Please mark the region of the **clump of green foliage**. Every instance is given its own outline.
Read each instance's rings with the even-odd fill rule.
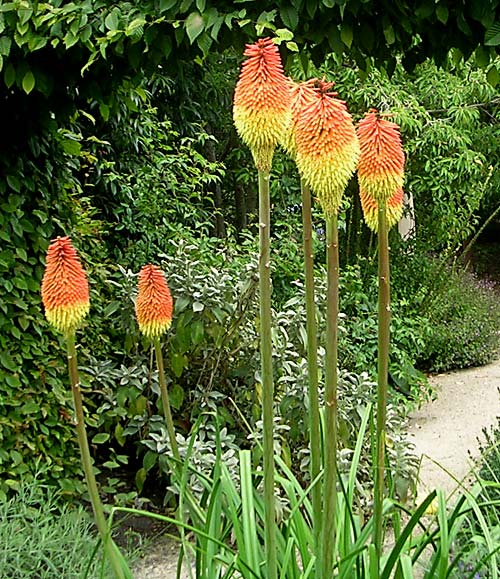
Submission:
[[[439,287],[435,294],[430,296],[427,315],[430,322],[431,330],[428,335],[420,359],[420,365],[433,372],[440,372],[482,365],[492,361],[499,352],[499,344],[500,312],[498,308],[498,293],[486,282],[482,282],[469,273],[459,270],[445,269],[438,283],[447,285]]]
[[[477,503],[477,508],[468,512],[456,541],[455,551],[458,562],[453,577],[460,579],[473,576],[478,579],[485,579],[492,576],[484,562],[488,559],[489,547],[482,531],[485,526],[489,529],[493,544],[497,547],[500,543],[500,416],[496,424],[488,429],[483,429],[483,438],[479,442],[480,454],[475,471],[475,484],[471,492],[476,495]]]
[[[46,486],[36,479],[32,482],[20,485],[16,493],[9,499],[0,502],[0,539],[2,546],[0,553],[0,577],[8,579],[80,579],[84,576],[91,578],[99,576],[99,558],[95,556],[98,540],[93,531],[93,524],[90,516],[82,507],[63,502],[60,492],[56,487]]]

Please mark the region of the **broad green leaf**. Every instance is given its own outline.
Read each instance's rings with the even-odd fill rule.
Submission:
[[[103,467],[111,469],[118,468],[120,465],[115,461],[110,460],[103,463]]]
[[[35,78],[32,72],[28,71],[24,76],[22,82],[22,87],[24,91],[28,94],[32,91],[35,86]]]
[[[118,16],[118,11],[114,10],[108,14],[105,19],[105,24],[106,28],[110,31],[116,31],[118,28],[119,19]]]
[[[213,42],[213,39],[206,33],[208,32],[202,32],[197,41],[198,46],[199,46],[203,53],[204,57],[208,56],[211,47]]]
[[[61,142],[62,149],[65,153],[72,156],[79,156],[81,152],[81,145],[79,142],[72,139],[66,139]]]
[[[204,326],[202,320],[197,320],[192,323],[191,329],[191,338],[192,342],[195,346],[200,344],[203,340],[204,336]]]
[[[384,36],[388,45],[392,45],[395,41],[395,35],[394,30],[391,24],[390,23],[383,29],[384,35]]]
[[[443,5],[444,4],[439,4],[436,8],[436,16],[439,21],[444,24],[446,24],[448,20],[449,12],[447,6]]]
[[[299,18],[298,13],[296,8],[292,6],[285,6],[280,9],[280,16],[283,23],[287,28],[293,30],[297,27]]]
[[[4,73],[4,81],[7,88],[11,88],[15,82],[16,78],[16,71],[13,65],[9,63],[6,67]]]
[[[66,35],[64,39],[65,48],[68,49],[75,45],[79,41],[79,37],[75,35],[69,31]]]
[[[487,49],[481,46],[476,49],[475,54],[475,59],[476,63],[479,67],[484,68],[489,65],[490,59],[490,51]]]
[[[426,19],[430,17],[433,13],[435,8],[435,0],[424,0],[420,4],[415,11],[415,15],[420,19]]]
[[[31,52],[33,52],[42,48],[46,46],[48,40],[46,37],[38,36],[32,36],[28,42],[28,47]]]
[[[5,379],[6,383],[13,388],[20,388],[22,384],[17,375],[6,374]]]
[[[341,28],[340,35],[342,42],[349,48],[351,47],[353,38],[353,33],[352,29],[347,23],[343,23]]]
[[[101,102],[100,104],[99,102],[99,111],[103,119],[103,120],[107,121],[109,117],[110,113],[110,108],[106,104]]]
[[[146,480],[147,474],[146,470],[144,468],[140,468],[137,472],[135,476],[135,483],[137,488],[139,492],[141,492],[143,488],[145,480]]]
[[[166,11],[175,6],[177,1],[178,0],[160,0],[160,12]]]
[[[178,379],[182,374],[183,370],[186,366],[187,362],[187,357],[181,354],[173,353],[170,358],[171,367],[174,374]]]
[[[185,23],[185,27],[190,43],[193,44],[194,40],[199,36],[204,29],[204,22],[202,17],[199,12],[191,12],[187,18]]]
[[[17,177],[13,175],[7,175],[6,178],[8,184],[10,188],[17,192],[20,192],[21,187],[21,183]]]
[[[121,424],[117,424],[114,430],[114,434],[115,438],[120,446],[124,446],[125,442],[125,438],[123,432],[123,428]]]
[[[181,14],[185,13],[190,9],[192,4],[193,4],[193,0],[182,0],[181,4],[179,8],[179,11]]]
[[[86,43],[90,38],[92,33],[92,29],[91,25],[87,24],[82,30],[80,34],[80,38],[82,42],[82,43]]]
[[[97,444],[102,444],[108,441],[110,437],[109,433],[97,433],[92,439],[92,443]]]
[[[181,408],[184,398],[184,390],[179,384],[175,384],[169,388],[169,400],[171,405],[175,410],[179,410]]]
[[[33,9],[29,7],[22,7],[18,9],[18,14],[19,20],[22,25],[26,24],[33,14]]]
[[[292,32],[290,30],[286,29],[277,29],[275,32],[280,41],[290,41],[292,40],[294,36]]]
[[[6,36],[2,36],[1,38],[0,36],[0,55],[7,56],[9,56],[11,45],[12,42],[10,38]]]
[[[500,80],[500,75],[495,65],[493,65],[489,70],[487,74],[487,80],[490,85],[494,87],[496,87]]]
[[[157,455],[154,451],[150,450],[148,450],[144,456],[143,461],[143,467],[148,471],[156,464],[157,460]]]
[[[485,32],[485,45],[490,46],[496,46],[500,44],[500,22],[496,22]]]
[[[0,352],[0,364],[6,368],[7,369],[13,372],[17,370],[17,366],[11,356],[6,352]]]
[[[206,0],[196,0],[196,7],[200,13],[203,13],[205,11],[206,5]]]
[[[299,52],[299,48],[296,42],[290,41],[292,42],[286,42],[286,45],[289,50],[293,52]]]
[[[136,18],[130,22],[126,28],[125,33],[128,36],[140,34],[141,35],[144,28],[144,23],[145,25],[146,21],[143,17],[139,17],[141,18]]]

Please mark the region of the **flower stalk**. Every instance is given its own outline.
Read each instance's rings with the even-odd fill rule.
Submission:
[[[338,220],[337,213],[326,214],[327,270],[327,306],[325,372],[325,431],[324,436],[325,440],[324,493],[322,541],[322,578],[332,577],[333,572],[336,534],[337,478],[336,473],[337,467],[338,409],[337,392],[338,370],[338,325],[339,303],[339,261],[338,238]]]
[[[109,558],[111,566],[117,579],[125,579],[132,578],[132,575],[112,538],[111,538],[95,478],[85,425],[84,411],[78,371],[75,341],[75,334],[66,337],[68,368],[75,411],[75,423],[84,474],[97,528],[103,544],[105,552]]]
[[[385,203],[380,203],[378,213],[378,275],[379,285],[378,308],[378,354],[377,407],[376,434],[376,469],[374,497],[374,541],[379,565],[382,554],[383,540],[383,506],[385,482],[385,446],[387,407],[388,373],[390,334],[390,273],[387,216]]]
[[[157,366],[163,412],[166,424],[173,456],[176,463],[176,468],[180,473],[181,467],[181,459],[177,443],[174,424],[170,406],[169,397],[165,376],[163,357],[162,350],[159,338],[155,338],[153,341]]]
[[[274,413],[273,409],[274,395],[271,320],[271,286],[270,263],[270,210],[269,187],[269,172],[260,169],[258,173],[259,183],[259,281],[260,303],[260,339],[261,361],[262,403],[263,431],[263,465],[264,487],[265,531],[265,546],[267,569],[266,578],[271,579],[277,579],[276,535],[275,529],[274,460]]]
[[[313,250],[311,193],[309,187],[301,180],[302,208],[304,268],[305,276],[306,320],[308,378],[309,408],[310,464],[310,473],[311,481],[315,481],[321,472],[321,440],[318,379],[317,340],[318,326],[315,299],[314,270],[314,254]],[[322,527],[322,497],[321,486],[317,481],[312,490],[313,524],[316,553],[320,551]]]

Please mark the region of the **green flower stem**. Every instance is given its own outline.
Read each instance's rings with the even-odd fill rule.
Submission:
[[[383,525],[382,514],[384,494],[385,466],[385,440],[388,374],[390,330],[390,280],[388,234],[386,211],[386,204],[379,204],[378,219],[378,265],[379,287],[378,318],[378,376],[377,399],[376,442],[376,465],[374,499],[374,542],[379,565],[382,554],[383,542]]]
[[[302,180],[301,184],[302,200],[303,244],[305,279],[307,350],[309,393],[309,419],[310,441],[310,473],[313,482],[319,475],[321,466],[321,442],[318,385],[317,338],[317,320],[315,298],[314,273],[314,257],[312,239],[311,193],[309,188]],[[322,507],[321,490],[320,485],[316,484],[312,490],[313,521],[316,555],[320,552],[321,538]],[[318,571],[315,578],[319,579]]]
[[[265,548],[267,567],[266,579],[277,579],[277,567],[275,521],[274,469],[274,438],[273,407],[274,399],[271,323],[271,287],[270,264],[270,210],[269,187],[269,171],[259,170],[259,279],[260,301],[260,333],[263,427],[263,464],[264,486],[265,526]]]
[[[126,579],[132,576],[116,545],[110,536],[106,519],[98,490],[89,449],[85,425],[82,397],[78,372],[75,342],[75,334],[66,336],[67,347],[68,367],[74,404],[76,417],[76,426],[78,442],[88,490],[96,523],[104,548],[116,577],[120,579]]]
[[[177,464],[177,469],[181,471],[181,459],[176,439],[175,430],[170,406],[167,386],[165,378],[164,365],[160,339],[158,338],[153,340],[158,371],[158,375],[161,395],[162,405],[171,447],[174,458]]]
[[[322,544],[322,576],[326,579],[332,577],[333,573],[335,544],[335,520],[337,497],[336,481],[337,459],[337,409],[338,324],[339,302],[339,262],[338,239],[338,221],[336,213],[326,217],[327,251],[327,314],[325,368],[325,418],[324,451],[325,455]]]

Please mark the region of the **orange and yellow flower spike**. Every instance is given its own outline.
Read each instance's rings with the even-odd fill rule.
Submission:
[[[46,317],[50,324],[66,336],[72,335],[90,309],[89,290],[88,282],[76,251],[73,246],[69,237],[58,237],[49,244],[46,261],[46,266],[41,286],[41,295]]]
[[[251,150],[257,169],[269,172],[271,167],[274,150],[283,137],[291,119],[289,82],[284,74],[280,56],[278,48],[270,38],[264,38],[251,45],[247,45],[244,55],[249,58],[243,63],[239,79],[235,88],[233,114],[234,123],[241,138]]]
[[[336,93],[329,92],[333,84],[319,81],[315,90],[316,98],[310,101],[300,113],[296,123],[295,133],[296,139],[296,163],[302,178],[316,195],[326,215],[336,214],[340,207],[343,193],[356,168],[359,155],[359,146],[351,116],[347,110],[345,102],[336,98]]]
[[[360,195],[361,205],[365,221],[368,227],[376,233],[378,230],[378,203],[374,198],[361,189],[360,190]],[[387,201],[386,210],[387,225],[389,229],[401,220],[403,213],[403,189],[399,188]]]
[[[153,340],[157,339],[170,328],[172,322],[173,300],[162,270],[157,266],[149,264],[143,267],[139,273],[138,292],[137,298],[135,306],[136,316],[140,331],[147,337]]]
[[[358,168],[358,178],[360,190],[377,202],[384,202],[390,199],[403,187],[405,158],[402,146],[399,128],[397,124],[380,117],[375,109],[371,109],[358,124],[357,131],[361,152]]]
[[[315,100],[317,96],[315,89],[318,79],[314,78],[303,82],[298,83],[292,80],[289,81],[289,87],[291,98],[291,121],[287,129],[284,134],[281,144],[287,153],[294,159],[296,158],[296,137],[295,133],[298,119],[302,111],[307,105]]]

